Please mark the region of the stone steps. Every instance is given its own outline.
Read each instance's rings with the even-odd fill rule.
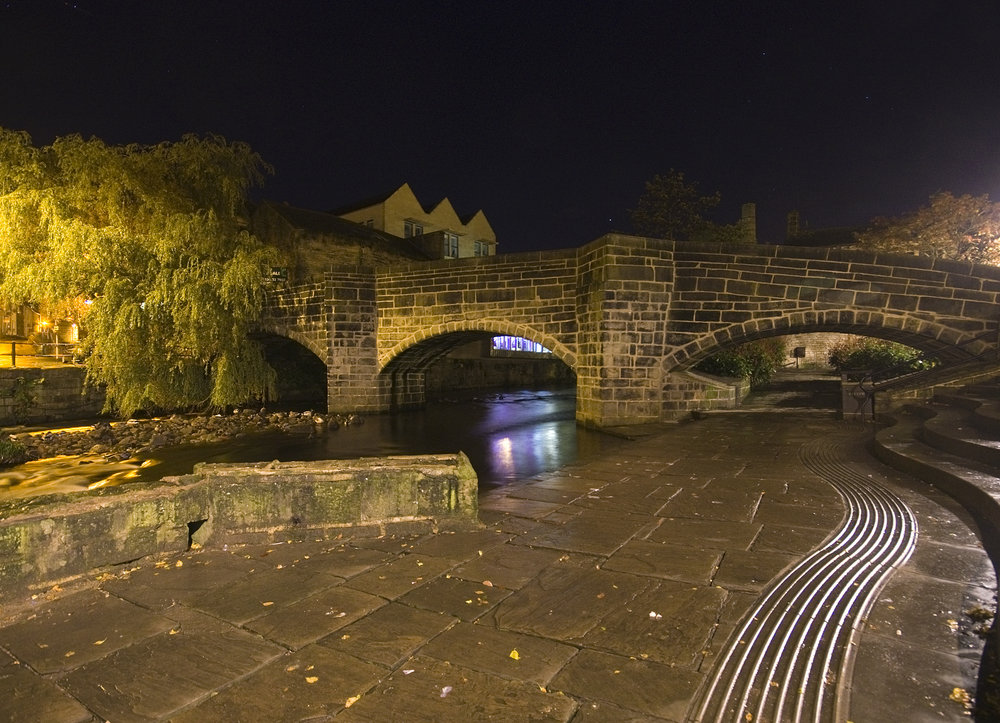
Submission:
[[[960,392],[937,393],[933,402],[921,405],[906,405],[885,416],[894,424],[878,431],[875,436],[874,453],[881,461],[924,480],[948,493],[966,508],[978,524],[987,550],[994,560],[1000,560],[1000,410],[996,397],[987,397],[979,387]]]
[[[919,478],[949,494],[971,515],[979,529],[982,542],[995,567],[1000,567],[1000,384],[995,382],[953,390],[939,390],[930,403],[899,407],[886,416],[892,425],[876,431],[873,448],[876,457],[893,467]],[[1000,715],[997,681],[1000,674],[1000,618],[995,617],[982,659],[977,705],[985,719]]]

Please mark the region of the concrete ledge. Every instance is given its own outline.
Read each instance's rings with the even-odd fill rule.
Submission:
[[[465,454],[254,464],[199,464],[192,474],[146,484],[130,484],[84,492],[11,501],[0,505],[0,599],[154,555],[188,550],[194,542],[204,546],[292,539],[318,539],[344,534],[371,536],[392,532],[462,529],[478,527],[478,480]]]

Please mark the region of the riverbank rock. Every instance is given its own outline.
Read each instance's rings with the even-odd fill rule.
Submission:
[[[269,412],[262,410],[237,410],[227,415],[180,415],[149,419],[131,419],[121,422],[101,421],[82,429],[62,430],[13,434],[8,438],[24,450],[15,462],[0,462],[4,467],[29,461],[63,455],[99,455],[118,460],[139,456],[151,450],[187,444],[208,444],[222,442],[255,433],[272,432],[300,436],[310,436],[364,421],[356,415],[329,415],[310,412]]]

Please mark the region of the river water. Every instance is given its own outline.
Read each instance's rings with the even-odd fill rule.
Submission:
[[[189,473],[196,462],[244,462],[331,459],[374,456],[465,452],[477,473],[481,490],[518,482],[613,449],[622,440],[580,427],[575,423],[575,388],[551,390],[520,390],[428,403],[424,409],[365,417],[362,424],[354,424],[311,437],[274,434],[255,435],[214,445],[186,446],[157,450],[144,459],[110,463],[95,457],[65,457],[41,460],[0,472],[0,496],[22,496],[79,490],[103,485],[155,480],[165,476]]]

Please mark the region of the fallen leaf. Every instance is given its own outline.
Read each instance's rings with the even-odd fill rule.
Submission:
[[[482,584],[487,587],[493,587],[493,583],[492,582],[488,580],[484,580],[483,582],[482,580]]]
[[[72,651],[67,651],[64,656],[65,658],[72,657],[74,654],[75,656],[75,651],[70,650]]]
[[[452,686],[444,686],[441,690],[440,698],[444,698],[453,690]]]
[[[178,568],[183,566],[183,561],[181,560],[177,560],[175,564],[175,567],[179,567]]]
[[[106,638],[104,639],[95,641],[93,644],[98,646],[104,644],[102,643],[106,642]]]
[[[514,660],[519,660],[520,658],[518,651],[515,649],[510,652],[509,657]]]
[[[271,606],[274,604],[273,601],[266,601],[261,603],[263,607],[264,606]]]
[[[309,676],[305,678],[305,680],[308,684],[313,684],[317,682],[319,678],[315,676]]]
[[[357,695],[349,698],[345,701],[345,708],[349,708],[356,702],[360,699],[361,695]]]

